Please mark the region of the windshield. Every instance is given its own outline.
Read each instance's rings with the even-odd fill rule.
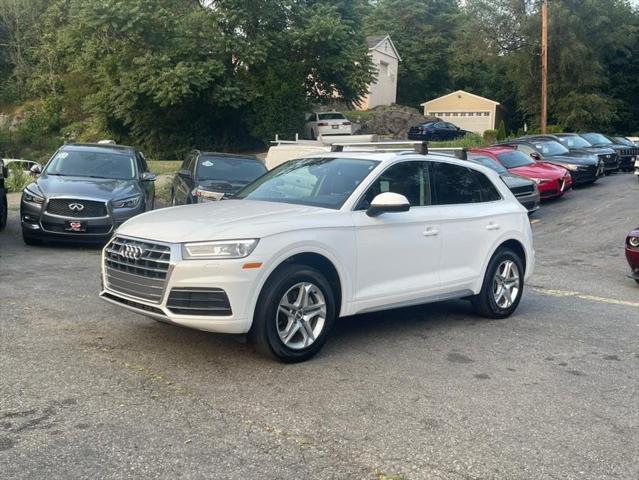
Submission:
[[[512,151],[498,154],[497,156],[500,162],[507,168],[516,168],[525,166],[530,165],[536,163],[531,158],[531,157],[522,152],[517,150]]]
[[[592,144],[595,145],[608,145],[613,143],[607,138],[604,135],[596,133],[587,133],[585,134],[581,134],[582,138],[583,137]]]
[[[585,148],[592,147],[592,144],[583,138],[577,135],[572,135],[568,136],[558,137],[559,141],[565,146],[569,148]]]
[[[507,169],[496,161],[489,157],[485,156],[473,156],[468,159],[474,162],[490,168],[500,174],[507,173]]]
[[[196,170],[196,179],[199,181],[205,181],[210,180],[233,183],[237,183],[246,185],[266,173],[267,169],[262,163],[254,159],[247,158],[227,157],[203,156],[199,158]]]
[[[102,151],[72,150],[67,149],[57,153],[49,163],[46,168],[45,172],[49,175],[116,179],[123,180],[130,180],[135,178],[135,164],[133,156],[127,152],[122,153],[106,150]]]
[[[318,116],[319,120],[344,120],[345,118],[343,114],[334,112],[332,113],[319,113]]]
[[[636,146],[632,142],[624,137],[614,137],[614,140],[619,144],[630,146]]]
[[[279,166],[251,184],[238,193],[235,198],[288,203],[315,206],[334,209],[339,209],[354,191],[376,166],[379,162],[371,160],[342,158],[303,158],[290,161]]]
[[[554,141],[546,141],[542,142],[535,142],[535,148],[544,156],[550,156],[561,155],[569,152],[569,150],[558,142]]]

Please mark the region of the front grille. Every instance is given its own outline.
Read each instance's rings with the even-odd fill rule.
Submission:
[[[531,194],[534,193],[534,186],[532,185],[526,185],[528,186],[514,187],[511,189],[512,193],[516,196],[526,196]]]
[[[107,211],[106,204],[103,202],[77,199],[63,199],[55,198],[49,200],[47,207],[47,212],[51,214],[73,218],[80,218],[103,217],[107,216]]]
[[[126,295],[158,303],[162,300],[170,263],[170,246],[116,237],[107,246],[105,252],[105,268],[107,285],[110,289]]]
[[[232,312],[229,300],[224,290],[217,288],[173,288],[170,293],[167,303],[167,308],[173,313],[186,315],[219,316],[231,316]]]
[[[603,161],[606,166],[611,167],[609,166],[614,166],[617,162],[616,154],[603,154],[598,156]]]

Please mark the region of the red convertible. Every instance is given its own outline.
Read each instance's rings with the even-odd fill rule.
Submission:
[[[547,199],[561,196],[572,187],[572,178],[569,171],[562,167],[541,161],[536,161],[524,153],[514,148],[506,146],[493,146],[481,148],[471,149],[467,152],[479,155],[485,155],[490,157],[502,164],[510,172],[528,178],[536,182],[542,199]]]
[[[634,279],[639,284],[639,228],[629,233],[626,239],[626,243],[625,248],[626,257],[631,268],[631,273],[629,277]]]

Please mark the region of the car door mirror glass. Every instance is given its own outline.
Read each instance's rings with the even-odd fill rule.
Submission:
[[[396,213],[409,211],[410,207],[410,204],[407,198],[403,195],[391,192],[384,192],[374,197],[372,202],[366,213],[371,217],[375,217],[385,213]]]
[[[42,173],[42,169],[40,165],[39,164],[35,164],[30,168],[30,172],[34,174],[38,175]]]
[[[183,169],[178,172],[178,174],[179,176],[185,178],[190,178],[191,176],[191,174],[189,170],[187,169]]]
[[[535,152],[534,152],[529,155],[533,158],[533,159],[537,161],[541,160],[541,157],[539,153]]]
[[[156,180],[157,179],[157,175],[155,173],[149,172],[144,172],[143,174],[142,172],[141,179],[143,181],[147,181],[152,182]]]

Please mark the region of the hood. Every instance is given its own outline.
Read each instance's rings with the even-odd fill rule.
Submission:
[[[530,165],[509,169],[510,172],[530,178],[546,179],[551,180],[562,179],[565,175],[567,170],[565,168],[545,162],[541,161]]]
[[[590,147],[578,148],[570,149],[570,152],[574,152],[579,153],[585,155],[603,155],[614,154],[615,150],[611,148],[605,147]]]
[[[247,200],[224,200],[224,201],[187,205],[156,210],[134,217],[126,222],[118,229],[117,233],[144,239],[172,243],[178,243],[217,240],[259,238],[287,231],[321,227],[344,226],[350,213],[324,208],[284,203]]]
[[[503,173],[505,174],[500,174],[500,176],[508,188],[512,190],[513,188],[530,186],[536,184],[532,180],[523,177],[512,173]]]
[[[37,179],[36,184],[44,195],[48,197],[65,196],[63,197],[94,199],[106,201],[124,198],[141,193],[141,190],[137,184],[137,180],[124,180],[48,175],[45,173]]]
[[[232,182],[216,180],[200,180],[198,183],[198,187],[204,190],[228,194],[235,194],[241,189],[249,183],[237,182]]]
[[[545,157],[545,160],[549,162],[562,163],[570,163],[580,165],[598,165],[599,159],[595,155],[576,152],[575,151],[571,151],[565,154]]]

